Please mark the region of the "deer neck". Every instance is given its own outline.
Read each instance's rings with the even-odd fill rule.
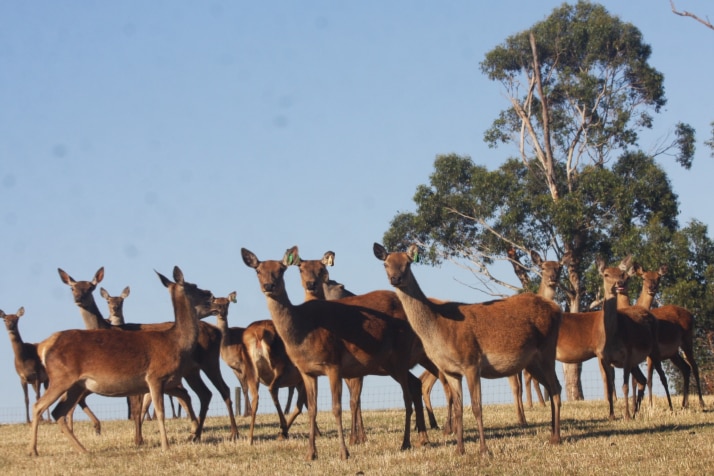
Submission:
[[[14,353],[17,359],[22,356],[23,350],[23,341],[17,329],[8,331],[9,336],[12,348]]]
[[[88,303],[78,304],[80,309],[80,313],[85,324],[85,329],[106,329],[111,328],[111,325],[106,321],[93,298]]]
[[[538,295],[549,301],[554,301],[555,299],[555,289],[552,287],[548,285],[543,282],[541,282],[538,292]]]
[[[216,326],[219,330],[221,334],[221,348],[225,348],[232,345],[231,333],[228,324],[227,319],[223,316],[218,316],[216,320]]]
[[[171,292],[172,302],[174,310],[175,324],[169,332],[175,332],[179,350],[189,352],[193,351],[197,341],[199,332],[199,323],[197,314],[189,299],[186,295],[183,287],[179,286],[175,286]]]
[[[112,313],[109,318],[109,322],[111,326],[121,326],[125,324],[125,320],[123,314],[118,314]]]
[[[617,293],[617,309],[622,309],[631,306],[631,304],[629,300],[629,296],[625,293]]]
[[[641,293],[636,302],[636,305],[643,307],[646,309],[651,309],[652,303],[653,305],[654,296],[652,295],[643,288]]]
[[[614,336],[618,330],[618,299],[614,296],[609,296],[604,299],[602,308],[604,331],[606,338]]]
[[[434,311],[430,302],[419,286],[413,274],[410,272],[404,277],[405,285],[396,288],[396,293],[401,302],[410,325],[414,328],[415,333],[420,336],[429,336],[436,335],[435,332],[437,325],[437,313]]]
[[[283,282],[279,290],[266,297],[269,311],[273,322],[280,337],[289,345],[298,343],[294,341],[298,336],[303,334],[299,325],[300,320],[297,315],[296,307],[290,301]]]

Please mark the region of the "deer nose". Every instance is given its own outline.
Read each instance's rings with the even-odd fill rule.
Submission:
[[[391,285],[396,286],[400,284],[401,284],[401,277],[399,276],[392,276],[391,278],[390,276],[390,281]]]
[[[314,291],[316,288],[316,282],[314,281],[310,281],[306,282],[306,288],[310,291]]]
[[[273,283],[267,283],[263,285],[263,288],[264,292],[271,292],[273,291],[275,286],[274,285]]]

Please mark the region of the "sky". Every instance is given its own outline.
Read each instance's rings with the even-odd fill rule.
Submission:
[[[364,1],[360,2],[134,1],[7,1],[0,3],[0,220],[3,238],[0,248],[0,309],[9,314],[25,307],[19,328],[25,342],[38,342],[56,331],[83,326],[68,287],[59,280],[58,267],[78,280],[89,280],[100,267],[106,268],[102,285],[112,296],[131,286],[124,310],[128,322],[161,322],[174,319],[169,297],[153,270],[169,276],[178,264],[188,280],[221,296],[238,291],[229,313],[229,325],[241,326],[270,317],[254,273],[243,264],[239,250],[244,246],[262,259],[280,259],[287,248],[297,244],[304,259],[317,259],[330,249],[337,254],[330,276],[357,294],[389,287],[383,268],[371,251],[398,212],[415,210],[412,198],[418,185],[427,183],[437,154],[462,154],[493,170],[518,151],[511,147],[488,149],[482,135],[508,102],[499,84],[489,81],[478,68],[486,53],[511,36],[546,18],[562,1]],[[673,15],[667,0],[600,1],[613,14],[637,26],[652,49],[650,64],[664,74],[668,103],[639,145],[649,151],[672,135],[676,122],[687,122],[698,130],[697,152],[691,171],[682,170],[671,157],[659,157],[680,200],[680,225],[695,218],[712,227],[714,215],[709,192],[714,163],[703,143],[710,134],[714,100],[709,92],[714,69],[711,59],[714,32],[690,19]],[[474,278],[451,264],[435,268],[419,267],[414,273],[428,296],[475,303],[490,298],[468,286]],[[1,338],[0,407],[21,407],[22,395],[8,338]],[[295,303],[303,301],[297,268],[286,272],[289,296]],[[678,0],[678,9],[714,16],[709,2]],[[226,370],[224,377],[231,387],[236,379]],[[107,305],[96,291],[96,299],[103,312]]]

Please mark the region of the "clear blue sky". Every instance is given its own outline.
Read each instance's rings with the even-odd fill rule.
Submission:
[[[314,259],[331,249],[337,256],[330,275],[356,293],[389,288],[382,266],[370,251],[398,211],[412,210],[415,187],[428,181],[436,154],[459,153],[493,169],[516,150],[508,148],[488,149],[482,140],[484,130],[508,103],[499,87],[480,73],[479,64],[487,51],[550,14],[561,1],[498,1],[235,2],[143,1],[103,2],[8,1],[0,3],[0,220],[3,238],[0,250],[0,308],[9,314],[26,307],[20,326],[25,341],[38,342],[54,331],[83,326],[76,306],[56,270],[60,266],[76,279],[89,279],[101,265],[107,270],[103,286],[114,295],[131,286],[124,312],[130,322],[159,322],[173,318],[169,297],[152,270],[170,275],[173,265],[181,266],[187,278],[221,296],[237,290],[238,302],[231,307],[229,322],[235,326],[270,317],[254,274],[240,259],[241,246],[254,251],[262,259],[278,259],[291,245],[299,244],[303,258]],[[689,122],[698,130],[698,149],[692,171],[683,171],[672,159],[660,158],[680,198],[682,225],[694,217],[711,226],[714,222],[710,191],[714,162],[702,145],[714,116],[711,89],[713,32],[690,19],[672,15],[668,0],[602,1],[612,13],[637,26],[653,49],[651,64],[664,74],[668,104],[641,145],[647,151],[671,134],[677,121]],[[486,298],[458,281],[474,281],[453,266],[415,270],[426,293],[444,299],[478,301]],[[22,398],[7,337],[0,338],[1,407],[20,405]],[[714,17],[710,3],[679,0],[676,6]],[[296,269],[286,274],[292,301],[303,300]],[[101,310],[107,304],[96,294]]]

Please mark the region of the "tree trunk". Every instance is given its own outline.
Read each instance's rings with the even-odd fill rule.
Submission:
[[[565,382],[566,397],[568,401],[573,401],[584,400],[581,378],[582,364],[569,364],[563,363],[563,371]]]

